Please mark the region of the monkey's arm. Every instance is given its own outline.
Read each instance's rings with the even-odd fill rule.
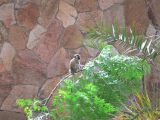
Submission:
[[[84,65],[79,64],[77,71],[78,72],[82,71],[84,66]]]

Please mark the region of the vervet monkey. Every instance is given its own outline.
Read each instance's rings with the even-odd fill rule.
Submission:
[[[82,70],[82,69],[84,65],[82,65],[80,64],[80,60],[81,58],[79,54],[75,54],[74,56],[70,61],[69,68],[69,72],[73,75],[81,70]]]

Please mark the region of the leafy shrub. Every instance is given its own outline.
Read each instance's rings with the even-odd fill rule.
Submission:
[[[43,105],[40,103],[42,102],[36,99],[32,100],[33,99],[17,99],[16,103],[19,107],[23,108],[24,112],[29,120],[30,119],[33,117],[33,112],[46,112],[48,108],[46,108],[48,107]]]
[[[105,119],[109,117],[110,115],[108,114],[115,113],[117,110],[117,108],[112,106],[110,103],[106,103],[105,100],[100,98],[96,95],[97,91],[97,87],[95,86],[91,83],[89,83],[84,86],[77,88],[77,84],[73,81],[68,80],[65,84],[59,91],[59,95],[56,96],[53,102],[53,107],[55,108],[51,115],[54,119],[67,120],[86,120]],[[54,113],[56,110],[56,114]]]
[[[127,101],[129,95],[133,94],[140,91],[141,84],[140,80],[145,73],[149,72],[150,68],[146,61],[141,59],[137,57],[130,57],[119,55],[115,55],[112,51],[111,53],[112,46],[106,46],[102,51],[100,55],[86,65],[85,65],[84,69],[82,73],[79,77],[74,76],[66,81],[59,90],[59,92],[55,98],[53,102],[53,106],[52,110],[51,115],[54,119],[67,120],[94,120],[98,119],[102,120],[111,119],[115,113],[121,109],[121,103]]]
[[[111,46],[104,48],[100,55],[93,61],[86,65],[84,69],[83,75],[87,77],[85,77],[86,80],[94,83],[99,89],[98,91],[98,95],[100,96],[108,102],[113,104],[116,105],[120,104],[120,103],[125,101],[129,95],[134,93],[138,91],[140,91],[141,83],[141,79],[144,74],[150,71],[150,68],[146,61],[143,60],[137,57],[129,57],[121,55],[114,55],[111,51]]]

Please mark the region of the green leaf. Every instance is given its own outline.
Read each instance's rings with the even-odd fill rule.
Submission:
[[[41,109],[42,112],[46,112],[47,110],[47,106],[42,106]]]

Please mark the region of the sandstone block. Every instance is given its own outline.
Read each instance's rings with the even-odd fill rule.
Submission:
[[[58,19],[62,21],[64,27],[68,27],[69,25],[73,25],[75,23],[77,15],[77,13],[76,9],[67,3],[61,0],[59,4],[59,10],[57,16]]]
[[[83,37],[81,33],[77,27],[75,26],[77,25],[72,25],[68,27],[65,29],[65,30],[63,38],[63,42],[64,48],[74,49],[79,47],[82,46],[82,41]]]
[[[6,4],[2,4],[4,5],[0,6],[0,20],[4,22],[5,26],[8,27],[13,24],[15,23],[14,8],[14,4],[10,3]]]
[[[42,61],[44,61],[48,63],[51,59],[52,57],[56,52],[60,46],[60,38],[63,31],[63,27],[60,21],[56,20],[54,20],[50,26],[48,28],[47,32],[41,36],[40,36],[39,40],[40,38],[39,42],[40,41],[37,45],[33,50],[34,51],[36,55],[40,57]]]
[[[98,5],[96,4],[98,4],[97,1],[98,0],[76,0],[75,5],[76,8],[78,12],[86,12],[96,10]]]
[[[30,31],[28,42],[27,45],[28,50],[29,49],[33,49],[36,45],[37,47],[38,42],[39,44],[40,38],[44,32],[45,33],[47,31],[44,27],[38,24]]]
[[[64,48],[62,48],[58,50],[51,60],[47,68],[47,77],[50,78],[60,75],[62,75],[68,72],[69,64],[69,59],[68,59],[69,57],[67,53]]]
[[[6,71],[10,71],[12,67],[12,61],[16,53],[16,52],[13,46],[10,44],[6,42],[3,44],[3,46],[0,54],[0,58],[2,59],[4,66],[4,67]]]
[[[10,27],[9,34],[9,40],[12,45],[17,49],[25,49],[25,48],[27,41],[27,34],[26,30],[22,27],[21,27],[14,25]]]
[[[28,3],[22,6],[21,7],[21,8],[17,10],[17,14],[16,17],[18,24],[27,28],[28,29],[32,29],[37,23],[37,21],[39,14],[38,6],[36,4],[32,3]]]
[[[1,110],[5,110],[12,111],[20,112],[21,111],[16,104],[16,100],[22,98],[29,98],[33,99],[37,93],[38,91],[38,87],[30,85],[16,85],[18,86],[14,86],[10,93],[10,95],[6,98],[1,107]]]

